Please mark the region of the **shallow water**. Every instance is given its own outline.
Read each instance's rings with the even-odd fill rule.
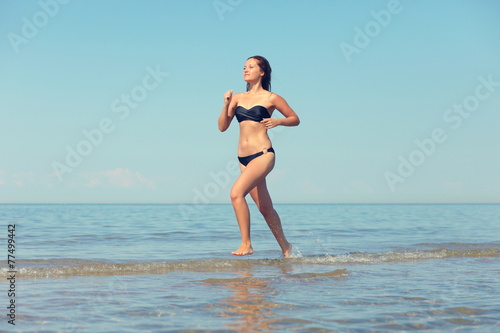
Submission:
[[[5,222],[2,243],[7,254],[8,224],[15,224],[16,260],[16,326],[9,325],[5,314],[0,330],[19,331],[167,332],[172,331],[277,332],[382,332],[419,331],[496,332],[500,330],[500,205],[276,205],[289,240],[294,244],[293,258],[282,259],[277,245],[263,220],[252,205],[252,234],[255,255],[235,258],[228,254],[239,246],[239,234],[231,205],[1,205],[0,215]],[[0,293],[6,314],[8,283],[2,283],[5,292]],[[9,275],[6,264],[2,268],[2,281]]]

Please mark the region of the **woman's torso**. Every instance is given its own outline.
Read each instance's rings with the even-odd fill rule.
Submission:
[[[256,99],[239,98],[235,112],[239,121],[240,133],[238,148],[238,156],[247,156],[271,147],[271,143],[265,127],[260,121],[263,118],[270,118],[274,109],[269,100],[270,95],[266,94],[268,97]],[[238,110],[239,106],[242,108]]]

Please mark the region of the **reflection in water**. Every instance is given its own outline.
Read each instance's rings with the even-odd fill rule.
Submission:
[[[221,316],[234,318],[233,322],[225,325],[230,329],[240,332],[254,332],[269,329],[271,324],[280,320],[280,319],[272,309],[279,307],[279,303],[274,302],[267,299],[271,295],[276,294],[269,282],[263,279],[257,278],[248,273],[242,273],[240,277],[231,279],[209,279],[204,282],[225,287],[231,291],[231,298],[223,300],[218,305],[221,309]]]
[[[294,286],[295,290],[300,285],[315,285],[315,281],[323,281],[329,283],[333,280],[339,280],[349,275],[346,269],[338,269],[321,273],[315,272],[292,273],[293,265],[280,265],[276,267],[281,272],[273,277],[262,278],[256,277],[248,270],[238,273],[239,277],[231,278],[211,278],[204,280],[206,284],[223,288],[230,291],[229,298],[223,299],[217,303],[210,306],[218,310],[216,315],[232,319],[230,323],[225,324],[226,327],[237,332],[259,332],[279,329],[286,325],[289,329],[294,321],[302,324],[307,321],[294,318],[285,317],[282,310],[285,306],[288,314],[293,306],[288,303],[279,303],[272,300],[283,300],[283,285]]]

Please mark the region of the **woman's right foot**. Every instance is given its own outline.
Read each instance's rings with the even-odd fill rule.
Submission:
[[[238,250],[231,252],[233,255],[240,256],[250,255],[254,253],[251,244],[242,244]]]

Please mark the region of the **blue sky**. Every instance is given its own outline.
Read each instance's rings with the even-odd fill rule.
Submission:
[[[500,202],[500,20],[500,1],[473,1],[389,0],[377,1],[275,1],[253,0],[132,1],[53,0],[25,1],[8,0],[0,2],[0,203],[227,203],[230,186],[236,178],[237,122],[222,134],[216,128],[225,90],[245,91],[241,73],[246,57],[259,54],[267,57],[273,67],[273,91],[283,96],[302,119],[299,127],[274,129],[270,132],[278,162],[267,182],[275,203],[343,203]]]

